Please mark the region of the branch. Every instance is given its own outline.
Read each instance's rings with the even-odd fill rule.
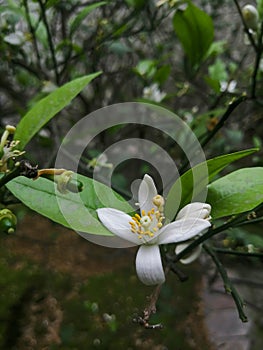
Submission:
[[[236,6],[243,24],[245,32],[247,35],[256,53],[257,51],[258,53],[258,48],[252,35],[244,19],[242,12],[242,10],[237,0],[234,0],[234,2]]]
[[[238,251],[230,249],[218,248],[213,248],[213,252],[214,251],[220,254],[228,254],[240,256],[252,257],[250,258],[256,257],[263,258],[263,253],[257,253],[251,252],[253,253],[242,251]]]
[[[263,23],[262,21],[261,26],[260,33],[258,39],[258,45],[256,59],[253,73],[252,78],[251,93],[251,97],[252,99],[256,98],[256,86],[257,82],[256,80],[260,63],[261,58],[262,54],[262,49],[263,49],[262,45],[263,31]]]
[[[37,177],[38,171],[37,172],[38,166],[36,165],[37,166],[32,166],[29,161],[25,160],[20,160],[22,161],[17,162],[13,171],[9,172],[3,176],[0,180],[0,188],[10,181],[19,176],[24,176],[32,179]]]
[[[224,287],[227,294],[231,294],[232,297],[236,305],[239,314],[239,318],[240,318],[242,322],[247,322],[248,320],[246,315],[243,310],[244,304],[243,300],[242,300],[234,286],[230,280],[227,274],[227,272],[222,264],[218,259],[216,255],[210,248],[208,245],[204,244],[203,247],[209,256],[211,257],[215,264],[221,276],[224,283]]]
[[[230,116],[235,109],[244,101],[248,98],[247,97],[245,94],[243,94],[237,98],[232,100],[228,105],[228,107],[227,109],[221,118],[218,123],[210,133],[205,137],[203,141],[201,141],[201,146],[204,147],[215,135],[224,125],[224,124]]]
[[[51,34],[49,26],[47,19],[45,6],[42,0],[38,0],[38,2],[40,6],[41,12],[43,19],[44,24],[46,29],[48,40],[49,47],[51,54],[51,56],[53,63],[55,73],[56,81],[57,85],[59,85],[59,76],[57,62],[55,54],[55,51]]]
[[[25,8],[26,19],[27,21],[31,36],[32,36],[33,44],[37,60],[37,66],[39,71],[42,72],[41,63],[41,57],[38,48],[37,40],[35,32],[35,29],[32,24],[29,11],[28,2],[27,0],[23,0],[23,4]]]
[[[144,328],[149,329],[162,329],[163,327],[163,325],[161,323],[157,324],[153,324],[153,325],[149,323],[150,316],[156,312],[156,304],[159,297],[162,285],[160,284],[161,285],[157,285],[152,294],[150,297],[150,301],[148,305],[144,310],[143,312],[143,316],[140,316],[133,319],[133,322],[137,323],[143,326]]]

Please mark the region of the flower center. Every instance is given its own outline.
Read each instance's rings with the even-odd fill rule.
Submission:
[[[153,237],[154,235],[163,225],[162,223],[164,219],[163,213],[164,201],[163,197],[159,195],[158,195],[153,198],[153,203],[157,208],[158,209],[153,208],[149,211],[146,214],[145,209],[141,211],[142,216],[138,215],[140,214],[135,214],[132,218],[133,221],[130,221],[129,223],[131,227],[131,231],[136,234],[138,234],[138,238],[142,239],[143,237],[144,236]]]

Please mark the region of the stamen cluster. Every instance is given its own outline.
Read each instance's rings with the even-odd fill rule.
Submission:
[[[131,227],[131,231],[136,234],[138,234],[138,238],[142,239],[144,236],[153,237],[154,235],[163,225],[164,215],[163,217],[164,200],[162,196],[158,195],[153,198],[152,202],[157,209],[153,208],[147,212],[144,210],[141,211],[141,215],[137,214],[134,215],[129,223]]]

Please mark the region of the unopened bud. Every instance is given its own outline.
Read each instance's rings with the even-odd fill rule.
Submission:
[[[163,212],[164,202],[165,204],[164,198],[160,195],[156,195],[153,199],[153,204],[158,208],[160,212]]]
[[[10,134],[14,134],[16,130],[16,127],[9,125],[8,124],[5,128]]]
[[[3,209],[1,210],[0,211],[0,231],[9,234],[11,234],[15,232],[17,221],[16,216],[8,209]]]
[[[246,5],[242,8],[242,14],[247,27],[253,31],[257,31],[259,17],[257,9],[252,5],[248,5],[250,4]]]

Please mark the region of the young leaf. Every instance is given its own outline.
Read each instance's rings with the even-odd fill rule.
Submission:
[[[88,15],[90,13],[95,9],[103,5],[107,4],[107,2],[103,1],[102,2],[98,2],[87,6],[75,17],[70,26],[70,35],[75,34],[73,33],[77,30],[81,23]]]
[[[254,168],[244,168],[231,173],[215,181],[208,186],[208,195],[207,202],[211,204],[212,208],[211,216],[215,219],[226,216],[233,215],[252,210],[258,205],[263,202],[263,167],[256,167]]]
[[[78,78],[60,87],[38,102],[34,106],[21,120],[18,124],[15,132],[14,139],[20,141],[19,147],[23,149],[26,145],[37,132],[52,118],[60,111],[71,102],[71,100],[79,94],[79,92],[95,78],[102,73],[98,72],[89,75]]]
[[[213,41],[214,35],[214,30],[213,23],[211,17],[190,2],[189,2],[185,10],[177,10],[174,16],[173,21],[173,26],[178,38],[179,39],[188,58],[192,67],[201,63]]]
[[[168,194],[165,207],[165,217],[171,220],[175,217],[176,213],[177,206],[175,204],[178,197],[178,193],[181,194],[181,201],[179,209],[192,201],[198,201],[198,196],[206,187],[209,182],[222,170],[228,165],[233,162],[246,156],[247,156],[259,150],[256,147],[251,149],[245,150],[237,152],[216,157],[205,162],[201,163],[190,169],[179,178],[175,182],[171,188]],[[208,179],[204,174],[208,174]],[[205,167],[206,172],[203,172]]]
[[[27,206],[33,210],[64,226],[68,227],[77,231],[100,235],[113,235],[100,222],[97,218],[96,209],[102,207],[110,207],[129,212],[134,212],[133,208],[120,196],[114,192],[108,187],[82,175],[77,175],[78,180],[82,182],[83,186],[83,191],[78,194],[74,193],[61,194],[55,191],[55,186],[53,182],[44,178],[40,178],[36,180],[32,180],[21,176],[11,181],[7,185],[8,189],[20,200]],[[99,198],[103,198],[103,202]]]

